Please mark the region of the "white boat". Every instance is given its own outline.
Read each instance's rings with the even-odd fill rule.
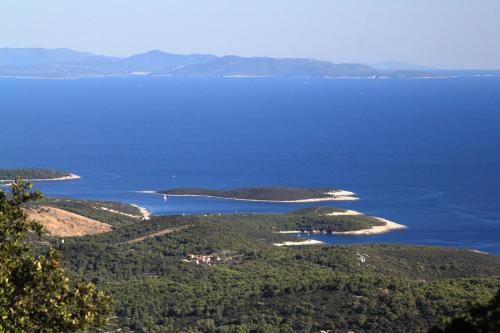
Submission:
[[[168,198],[166,194],[163,195],[163,200],[166,201],[168,200]]]

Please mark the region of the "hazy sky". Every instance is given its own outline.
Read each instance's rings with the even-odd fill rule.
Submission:
[[[266,0],[39,0],[0,0],[0,47],[42,47],[53,48],[64,47],[104,54],[123,56],[155,49],[178,53],[192,53],[235,54],[244,56],[305,57],[342,62],[363,62],[400,61],[444,68],[500,68],[500,0]]]

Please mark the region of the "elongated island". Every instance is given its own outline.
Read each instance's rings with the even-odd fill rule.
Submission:
[[[10,169],[4,168],[0,168],[0,184],[5,183],[9,183],[18,178],[22,178],[26,180],[35,181],[48,181],[71,180],[80,179],[81,177],[77,175],[70,173],[62,171],[52,169],[36,168],[14,168]]]
[[[241,188],[224,190],[197,188],[179,188],[160,191],[156,193],[168,196],[200,196],[235,200],[270,202],[293,203],[319,202],[326,201],[340,201],[359,200],[353,192],[328,188],[301,188],[279,187],[263,187],[261,188]]]

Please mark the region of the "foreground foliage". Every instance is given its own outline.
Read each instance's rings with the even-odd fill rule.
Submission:
[[[500,289],[495,296],[486,304],[476,304],[466,311],[453,318],[446,318],[444,321],[444,327],[436,327],[431,330],[431,333],[481,333],[500,332]]]
[[[30,192],[31,185],[18,180],[11,185],[11,195],[0,190],[0,332],[66,332],[79,330],[104,324],[110,311],[110,298],[102,292],[96,290],[93,284],[87,283],[72,284],[60,265],[60,258],[58,252],[49,247],[45,255],[33,255],[30,246],[25,237],[27,233],[34,232],[40,235],[42,231],[42,227],[36,223],[28,220],[21,206],[30,201],[40,199],[42,195],[38,192]]]

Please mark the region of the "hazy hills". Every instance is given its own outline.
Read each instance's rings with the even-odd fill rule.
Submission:
[[[123,58],[97,55],[91,53],[65,49],[19,48],[0,48],[0,76],[33,77],[78,77],[128,75],[162,75],[208,77],[235,76],[286,77],[356,77],[390,76],[394,77],[409,76],[404,72],[393,72],[389,74],[366,65],[345,63],[340,64],[312,59],[294,58],[283,59],[264,57],[217,56],[200,54],[178,55],[155,50]],[[429,74],[412,71],[410,76],[423,76]]]
[[[356,76],[369,77],[379,73],[372,68],[364,65],[356,64],[336,64],[329,62],[310,59],[280,59],[265,57],[255,57],[249,58],[234,56],[224,56],[212,60],[208,62],[200,63],[178,69],[172,72],[175,74],[197,76],[262,76],[285,77],[298,77],[302,76],[319,77]]]
[[[425,66],[418,65],[395,61],[386,61],[388,62],[383,62],[369,63],[365,64],[367,65],[381,71],[429,71],[436,70],[436,68]]]

